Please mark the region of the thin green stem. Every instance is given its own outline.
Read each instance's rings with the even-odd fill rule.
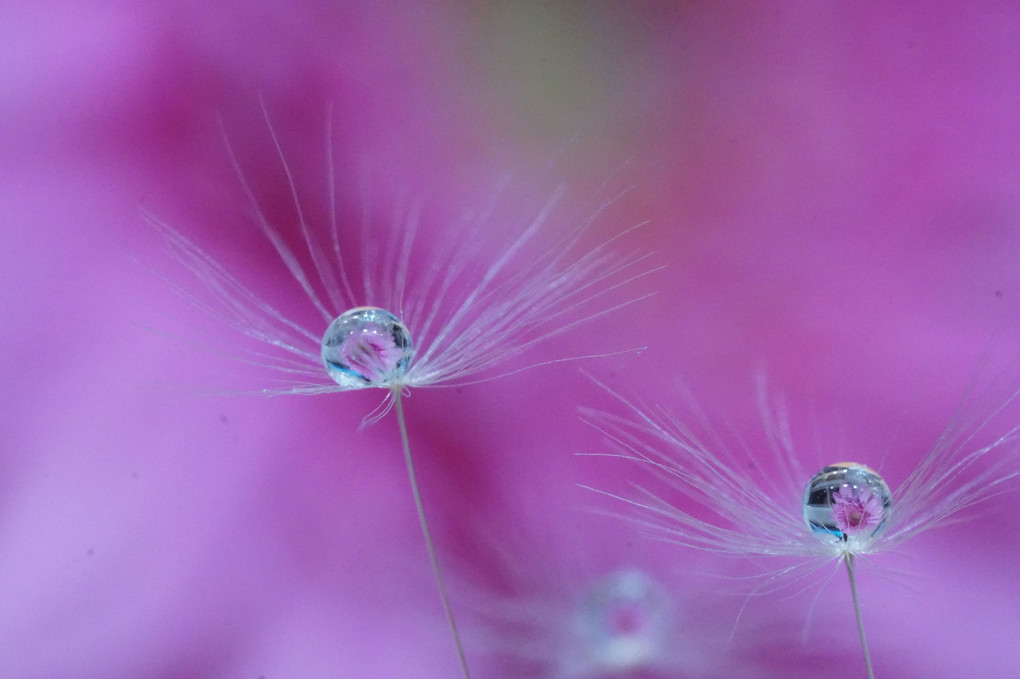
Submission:
[[[421,528],[425,541],[429,557],[451,633],[454,639],[464,679],[471,679],[461,639],[454,616],[425,513],[412,458],[403,408],[401,389],[395,387],[392,392],[403,448],[406,466]]]
[[[856,618],[858,630],[867,670],[868,678],[874,679],[874,674],[864,628],[855,576],[854,559],[854,554],[847,554],[844,559],[844,563],[846,564]]]

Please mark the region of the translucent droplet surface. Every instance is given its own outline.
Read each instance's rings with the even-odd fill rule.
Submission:
[[[385,310],[374,307],[357,307],[342,314],[329,325],[322,339],[321,354],[323,362],[330,377],[345,389],[376,387],[388,388],[400,384],[406,372],[413,353],[413,345],[409,331],[397,316]]]
[[[661,652],[666,641],[671,623],[671,614],[667,595],[656,582],[640,571],[623,570],[605,577],[594,586],[584,601],[579,619],[582,634],[601,666],[617,669],[636,668],[652,662]]]
[[[824,468],[811,479],[805,491],[803,503],[803,513],[805,521],[814,533],[823,539],[853,544],[865,544],[882,531],[890,520],[892,509],[892,498],[888,486],[879,474],[867,466],[856,463],[837,463]]]

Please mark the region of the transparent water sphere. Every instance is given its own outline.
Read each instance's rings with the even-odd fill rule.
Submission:
[[[581,631],[590,648],[599,658],[603,666],[618,669],[637,668],[649,662],[659,655],[668,635],[671,619],[667,596],[658,584],[642,572],[634,570],[623,570],[606,576],[595,585],[583,602],[580,618]]]
[[[345,390],[373,387],[387,388],[400,384],[408,368],[413,352],[413,345],[409,331],[397,316],[383,309],[375,307],[357,307],[342,314],[329,325],[322,339],[321,354],[323,362],[330,377]]]
[[[824,539],[845,543],[866,542],[879,534],[887,524],[892,514],[892,497],[888,486],[879,474],[867,466],[857,463],[843,462],[825,467],[810,480],[805,491],[803,503],[803,515],[807,524],[815,534]]]

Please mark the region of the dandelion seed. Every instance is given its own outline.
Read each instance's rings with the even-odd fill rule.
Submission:
[[[1005,424],[1005,433],[994,435],[988,431],[1020,393],[1013,393],[984,419],[966,420],[960,413],[894,494],[878,472],[858,463],[837,463],[821,469],[799,492],[796,481],[805,477],[795,453],[783,406],[770,405],[763,386],[759,391],[759,404],[766,436],[767,462],[751,448],[745,448],[747,462],[738,462],[724,440],[694,407],[701,434],[658,408],[650,411],[609,392],[632,413],[627,417],[585,409],[585,417],[620,447],[617,456],[637,461],[712,513],[708,518],[672,504],[638,485],[638,498],[621,497],[593,489],[641,509],[641,523],[656,537],[687,546],[734,556],[798,557],[809,560],[770,573],[754,594],[774,590],[785,576],[794,577],[803,566],[834,558],[847,567],[859,635],[869,678],[873,676],[855,580],[857,558],[890,548],[919,533],[941,524],[960,510],[1004,491],[1007,483],[1019,476],[1020,425]],[[798,513],[793,497],[803,497]]]
[[[747,676],[740,661],[726,657],[721,644],[725,627],[705,601],[695,596],[683,596],[644,568],[624,566],[593,576],[562,577],[564,565],[558,562],[555,582],[537,583],[533,578],[517,584],[512,597],[489,598],[480,616],[490,637],[487,641],[492,676],[528,677],[535,679],[622,679],[626,677],[696,677]]]
[[[316,394],[376,387],[386,391],[384,402],[364,423],[375,421],[394,408],[419,521],[464,677],[470,675],[428,525],[414,469],[401,399],[406,388],[460,385],[500,376],[493,370],[528,349],[639,300],[641,296],[612,301],[611,294],[654,270],[645,266],[647,255],[615,255],[611,250],[622,234],[591,250],[582,250],[583,235],[608,204],[603,202],[587,218],[552,227],[556,195],[486,267],[476,260],[494,208],[485,211],[474,221],[460,225],[422,253],[417,245],[420,216],[414,209],[392,223],[397,236],[375,238],[365,230],[360,248],[361,285],[357,285],[341,244],[341,228],[336,219],[332,156],[326,158],[331,189],[329,225],[324,238],[306,219],[291,171],[263,104],[267,125],[291,192],[301,248],[295,250],[265,216],[231,149],[235,170],[255,210],[257,225],[278,253],[304,297],[326,328],[325,333],[306,327],[269,304],[195,244],[158,219],[149,217],[174,253],[206,288],[205,293],[184,292],[205,310],[262,346],[240,355],[236,349],[226,351],[247,362],[274,369],[284,382],[265,393]],[[579,356],[567,356],[507,369],[507,373]],[[551,240],[539,243],[542,231],[553,231]],[[424,256],[420,266],[411,266],[415,254]]]
[[[669,639],[673,623],[668,597],[657,582],[638,569],[627,569],[610,574],[595,584],[582,603],[577,613],[576,628],[594,663],[606,670],[621,671],[655,666],[663,655],[663,650]]]

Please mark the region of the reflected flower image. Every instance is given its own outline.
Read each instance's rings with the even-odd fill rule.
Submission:
[[[881,496],[866,485],[860,486],[842,485],[832,494],[832,517],[840,534],[848,536],[855,536],[863,534],[874,535],[885,520],[885,504],[884,499],[888,493]]]

